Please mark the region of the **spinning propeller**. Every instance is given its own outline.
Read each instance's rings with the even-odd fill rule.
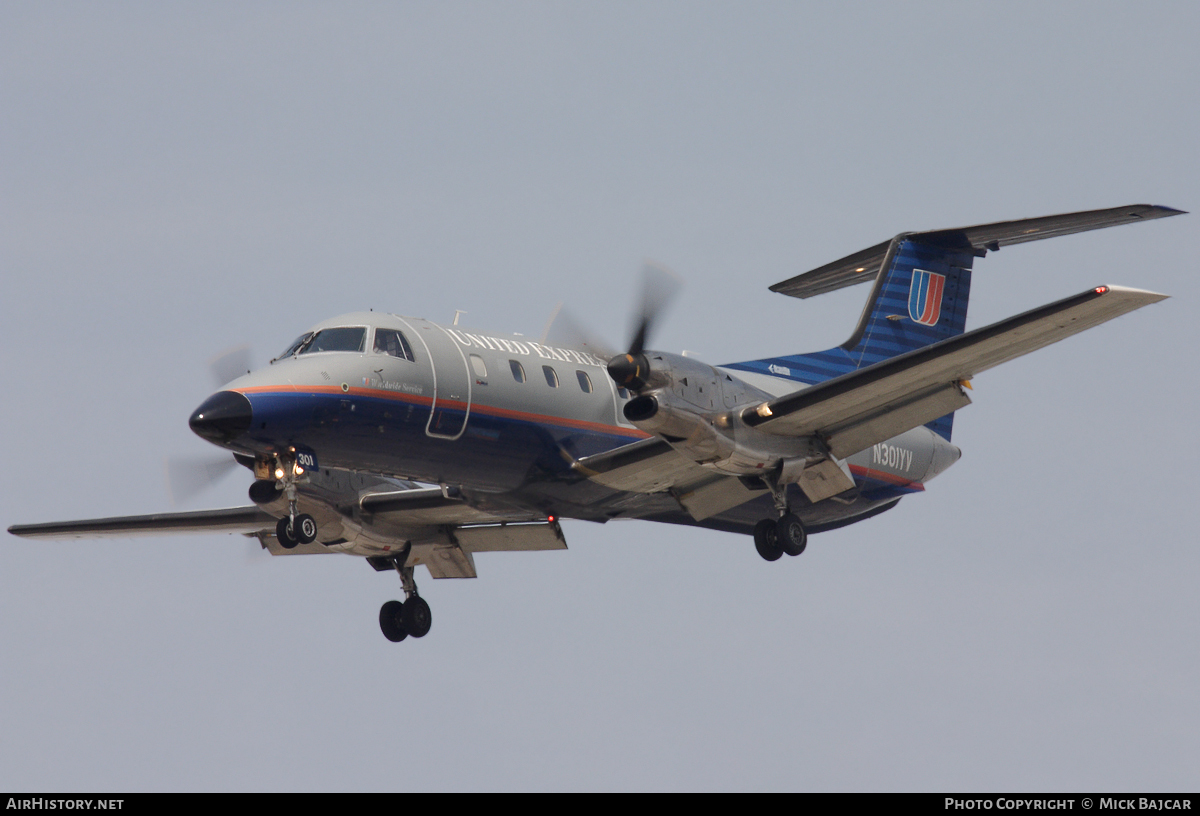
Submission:
[[[204,456],[168,457],[165,462],[167,487],[173,504],[177,505],[185,503],[232,472],[238,463],[231,454],[213,454]],[[250,371],[252,355],[250,346],[245,344],[228,349],[209,360],[209,369],[214,385],[217,389]]]
[[[675,273],[660,265],[648,263],[643,267],[642,284],[642,299],[639,319],[627,352],[612,356],[607,367],[609,375],[618,385],[636,392],[646,385],[650,369],[644,350],[654,324],[681,287],[683,281]]]

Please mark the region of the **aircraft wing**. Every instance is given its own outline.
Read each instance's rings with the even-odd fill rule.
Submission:
[[[565,539],[557,522],[540,513],[518,508],[479,509],[469,505],[455,489],[419,488],[366,494],[358,499],[359,510],[372,527],[372,540],[377,542],[377,557],[367,557],[376,569],[391,569],[389,541],[411,546],[411,565],[424,564],[434,578],[475,578],[474,552],[553,550],[566,549]],[[16,536],[39,539],[126,538],[134,536],[180,533],[237,533],[257,537],[273,555],[299,555],[335,552],[344,541],[324,539],[286,549],[274,538],[277,517],[253,505],[223,509],[117,517],[10,526],[7,531]],[[336,508],[331,501],[301,495],[301,508],[316,514],[320,528],[337,537],[341,530],[342,514],[351,508]]]
[[[1102,286],[984,327],[849,373],[744,410],[743,421],[768,433],[786,436],[818,436],[824,439],[834,457],[843,458],[971,403],[960,385],[979,373],[1141,307],[1162,300],[1167,295],[1116,286]]]
[[[10,526],[7,532],[21,537],[43,539],[118,538],[169,533],[195,533],[218,532],[251,534],[263,531],[273,531],[277,519],[254,505],[223,509],[104,518]]]

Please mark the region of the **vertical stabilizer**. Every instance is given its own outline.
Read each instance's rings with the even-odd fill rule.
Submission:
[[[1180,210],[1156,205],[1137,204],[1120,207],[1046,216],[927,232],[906,233],[769,287],[772,291],[804,299],[863,282],[874,281],[870,297],[853,335],[841,346],[821,352],[785,356],[732,364],[725,367],[815,384],[964,333],[973,260],[1006,246],[1183,214]],[[952,418],[952,413],[927,425],[949,440]]]
[[[963,333],[966,323],[973,260],[984,253],[954,234],[921,236],[902,234],[890,242],[863,313],[852,336],[842,345],[825,351],[785,356],[736,364],[729,368],[772,374],[814,384]],[[953,414],[929,423],[930,428],[949,440]]]

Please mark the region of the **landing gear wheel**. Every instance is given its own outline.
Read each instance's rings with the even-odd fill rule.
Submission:
[[[413,595],[404,603],[401,617],[404,629],[411,635],[416,638],[422,637],[428,633],[431,627],[431,611],[429,605],[417,595]]]
[[[805,550],[807,542],[807,533],[798,517],[792,513],[787,513],[775,523],[776,527],[776,540],[782,552],[790,556],[798,556]]]
[[[276,536],[281,546],[286,549],[291,549],[296,547],[299,541],[294,535],[292,521],[288,516],[285,516],[278,521],[276,529]]]
[[[309,544],[316,540],[317,534],[317,525],[314,518],[310,515],[306,514],[302,514],[296,517],[293,530],[299,543],[304,544]]]
[[[767,561],[775,561],[782,557],[784,551],[779,545],[777,526],[775,521],[768,519],[764,519],[755,526],[753,534],[756,548],[760,556]]]
[[[379,615],[379,624],[384,635],[390,642],[399,642],[404,640],[409,634],[401,622],[404,604],[399,601],[392,600],[382,605]]]

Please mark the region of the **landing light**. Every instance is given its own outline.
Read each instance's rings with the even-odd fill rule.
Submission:
[[[772,416],[772,411],[767,403],[762,403],[756,410],[757,415],[764,418]]]
[[[275,471],[275,476],[277,480],[283,479],[284,475],[284,471],[281,467],[277,467]]]
[[[294,469],[296,475],[298,476],[303,474],[304,470],[301,466],[297,464]]]

